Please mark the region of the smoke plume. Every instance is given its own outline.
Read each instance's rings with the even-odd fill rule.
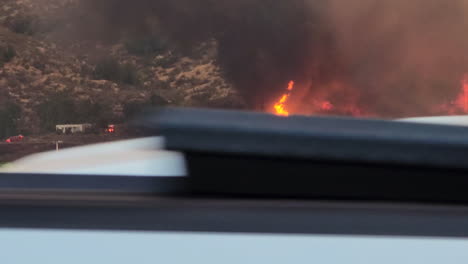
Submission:
[[[443,1],[439,0],[348,0],[195,0],[83,0],[83,27],[95,35],[111,39],[118,38],[122,34],[148,34],[152,31],[157,30],[169,37],[171,41],[182,49],[190,48],[201,42],[213,39],[218,42],[218,56],[217,61],[226,77],[246,100],[252,109],[267,108],[283,93],[289,81],[294,80],[297,88],[291,96],[291,109],[299,113],[321,113],[320,102],[330,102],[334,107],[327,111],[334,114],[366,114],[384,117],[393,117],[432,114],[438,106],[455,100],[460,91],[461,81],[468,70],[468,0]]]

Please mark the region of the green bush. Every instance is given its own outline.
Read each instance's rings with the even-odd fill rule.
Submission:
[[[92,76],[96,79],[100,79],[124,83],[132,85],[135,85],[139,83],[138,75],[136,67],[131,64],[127,64],[121,65],[118,61],[113,58],[108,57],[101,60],[97,63]]]
[[[0,138],[5,138],[16,134],[17,132],[17,121],[20,117],[21,113],[21,109],[20,106],[12,102],[8,102],[1,106],[0,111]]]
[[[1,66],[5,63],[9,62],[10,61],[16,56],[16,52],[13,46],[9,45],[5,46],[0,46],[0,66]]]

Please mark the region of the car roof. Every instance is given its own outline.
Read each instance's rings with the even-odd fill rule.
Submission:
[[[177,152],[163,150],[164,141],[162,137],[146,137],[91,145],[41,153],[29,156],[14,162],[0,172],[19,173],[45,173],[68,174],[91,175],[114,175],[137,176],[182,176],[186,175],[186,170],[183,155]]]
[[[462,126],[468,126],[468,116],[464,115],[459,115],[461,116],[439,116],[423,117],[419,117],[407,118],[399,119],[396,121],[401,121],[418,123],[431,124],[447,125]]]

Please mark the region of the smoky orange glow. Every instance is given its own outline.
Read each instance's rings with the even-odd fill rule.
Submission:
[[[330,90],[328,93],[322,93],[315,98],[312,95],[312,99],[305,102],[296,100],[292,102],[290,97],[295,87],[295,81],[290,81],[287,87],[287,91],[274,103],[272,113],[279,116],[289,116],[293,114],[291,111],[294,111],[294,114],[307,115],[336,115],[336,113],[343,113],[350,116],[358,117],[377,116],[377,114],[370,112],[355,102],[356,98],[348,95],[348,101],[344,100],[340,102],[329,100],[331,95],[332,95],[338,91],[346,91],[346,85],[339,85],[329,86]],[[455,97],[447,103],[434,105],[431,110],[431,115],[453,115],[468,114],[468,73],[464,74],[459,83],[459,91]],[[291,110],[291,105],[294,105],[294,109]]]
[[[286,111],[286,103],[290,95],[290,92],[293,90],[294,86],[294,81],[290,81],[287,88],[288,92],[282,95],[282,96],[274,105],[274,110],[276,115],[283,116],[289,116],[289,113],[287,109]]]
[[[462,83],[462,88],[460,93],[456,101],[456,105],[461,109],[462,109],[464,113],[467,113],[468,111],[468,75],[465,75],[461,83]]]
[[[335,107],[328,101],[325,101],[321,103],[321,109],[327,111],[331,110]]]
[[[433,115],[455,115],[468,114],[468,74],[465,74],[460,82],[460,86],[459,91],[456,97],[451,101],[444,104],[435,106],[433,110]]]

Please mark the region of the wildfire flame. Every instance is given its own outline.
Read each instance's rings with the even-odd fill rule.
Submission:
[[[460,83],[461,83],[460,91],[456,98],[456,99],[445,104],[440,105],[434,108],[436,114],[448,115],[452,115],[467,114],[468,112],[468,74],[465,74]]]
[[[286,110],[286,106],[285,104],[288,99],[290,95],[290,92],[293,90],[294,86],[294,81],[290,81],[288,84],[288,89],[287,87],[288,92],[282,95],[282,96],[274,105],[275,114],[281,116],[289,116],[289,112]]]
[[[324,101],[323,103],[322,101],[320,108],[322,109],[320,110],[328,111],[332,110],[334,108],[333,104],[332,104],[328,101]]]
[[[456,101],[456,105],[457,105],[462,109],[464,113],[467,113],[468,111],[468,74],[466,75],[465,75],[462,81],[462,87],[461,92]]]
[[[320,96],[317,99],[309,100],[305,110],[303,109],[299,109],[298,113],[307,115],[316,114],[339,113],[354,116],[365,116],[372,115],[372,113],[367,112],[351,102],[351,103],[343,105],[337,105],[333,102],[328,100],[327,96]],[[460,114],[468,114],[468,72],[460,79],[460,90],[457,96],[449,102],[436,106],[431,110],[433,114],[453,115]],[[273,110],[272,113],[279,116],[289,116],[290,112],[287,107],[289,98],[293,89],[294,89],[295,82],[291,80],[288,84],[287,90],[273,106]],[[297,111],[298,105],[294,105]]]

